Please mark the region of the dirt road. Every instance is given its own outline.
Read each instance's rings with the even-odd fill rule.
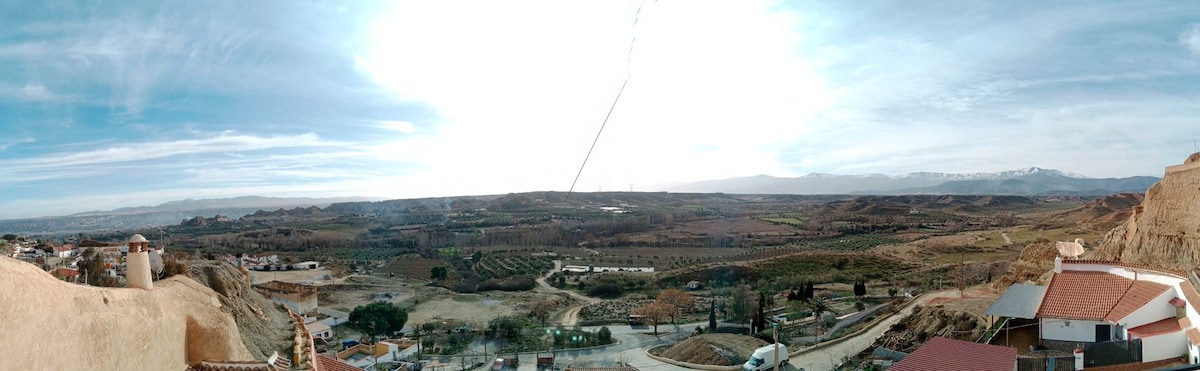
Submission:
[[[558,289],[548,284],[547,279],[556,272],[561,271],[561,261],[554,260],[554,269],[543,276],[536,279],[536,282],[541,286],[539,291],[557,294],[564,294],[579,301],[565,310],[560,322],[564,326],[575,326],[578,322],[581,309],[586,305],[600,302],[600,299],[592,298],[579,294],[573,291]]]
[[[1001,236],[1004,240],[1005,245],[1011,245],[1014,243],[1013,242],[1007,233],[1001,233]]]

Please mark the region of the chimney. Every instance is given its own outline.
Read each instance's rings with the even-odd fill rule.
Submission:
[[[1054,260],[1054,271],[1057,275],[1057,273],[1062,273],[1062,260],[1061,256],[1056,256]]]
[[[141,234],[134,234],[128,241],[129,249],[126,262],[127,267],[126,272],[126,283],[127,287],[146,289],[148,290],[153,288],[148,252],[148,242]]]

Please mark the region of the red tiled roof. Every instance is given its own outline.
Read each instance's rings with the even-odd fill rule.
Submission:
[[[1187,278],[1187,274],[1186,271],[1166,268],[1145,264],[1135,263],[1130,263],[1118,261],[1094,260],[1078,259],[1062,260],[1062,264],[1094,264],[1120,266],[1122,267],[1149,270],[1159,273],[1164,273],[1174,275],[1180,278]]]
[[[1200,329],[1191,329],[1186,333],[1187,339],[1188,337],[1190,345],[1200,345]]]
[[[51,270],[50,273],[55,276],[60,277],[66,277],[77,276],[80,274],[78,270],[72,268],[62,267],[58,267]]]
[[[1104,318],[1109,321],[1115,323],[1148,303],[1169,289],[1169,286],[1157,283],[1146,281],[1134,281],[1127,291],[1121,298],[1109,314]]]
[[[1170,289],[1168,285],[1147,281],[1137,281],[1107,272],[1063,270],[1063,272],[1054,274],[1052,278],[1037,314],[1044,317],[1104,320],[1116,323]]]
[[[1180,327],[1185,329],[1193,327],[1189,317],[1185,317],[1178,319],[1178,322]]]
[[[1133,281],[1123,277],[1105,272],[1085,271],[1064,271],[1060,273],[1055,273],[1052,277],[1037,313],[1039,317],[1050,317],[1100,320],[1104,318],[1120,300]]]
[[[1010,371],[1014,369],[1017,355],[1017,349],[985,344],[980,344],[941,337],[934,337],[889,369],[894,371],[935,370],[971,370],[982,371],[1001,370]]]
[[[1185,298],[1189,304],[1193,309],[1200,310],[1200,292],[1198,292],[1190,281],[1189,279],[1188,281],[1182,282],[1179,286],[1184,295]]]
[[[323,354],[317,354],[317,371],[362,371],[363,369],[356,367],[330,356],[322,353]]]
[[[1129,329],[1128,331],[1131,336],[1136,336],[1142,338],[1154,336],[1163,334],[1179,332],[1181,328],[1177,319],[1173,318],[1167,318],[1162,320],[1136,327]]]

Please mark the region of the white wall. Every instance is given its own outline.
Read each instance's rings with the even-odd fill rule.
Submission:
[[[1080,320],[1067,320],[1052,318],[1039,318],[1041,326],[1043,339],[1052,340],[1084,342],[1094,342],[1096,337],[1095,328],[1096,324],[1109,324],[1108,322],[1102,321]]]
[[[1143,358],[1142,362],[1150,362],[1172,358],[1176,358],[1188,352],[1188,341],[1183,331],[1153,336],[1142,339],[1142,348]]]
[[[1176,315],[1176,308],[1169,303],[1171,299],[1176,297],[1176,292],[1172,289],[1168,289],[1161,294],[1150,301],[1145,305],[1127,316],[1117,321],[1119,323],[1127,329],[1136,327],[1151,323],[1167,318],[1174,318]]]

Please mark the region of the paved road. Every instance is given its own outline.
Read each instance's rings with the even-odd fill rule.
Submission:
[[[842,329],[853,325],[857,323],[867,316],[880,311],[886,308],[891,304],[885,302],[884,304],[880,304],[856,313],[843,319],[838,322],[827,331],[823,332],[821,336],[822,340],[827,339],[833,334]],[[810,335],[806,336],[794,337],[796,343],[815,342],[815,336]]]
[[[885,332],[894,324],[912,313],[914,306],[926,303],[935,298],[954,297],[958,295],[957,289],[953,289],[926,293],[908,304],[897,313],[877,323],[866,331],[855,337],[847,339],[839,343],[810,351],[804,351],[792,358],[792,365],[807,370],[830,370],[841,364],[841,360],[857,354],[871,346],[875,340]]]

